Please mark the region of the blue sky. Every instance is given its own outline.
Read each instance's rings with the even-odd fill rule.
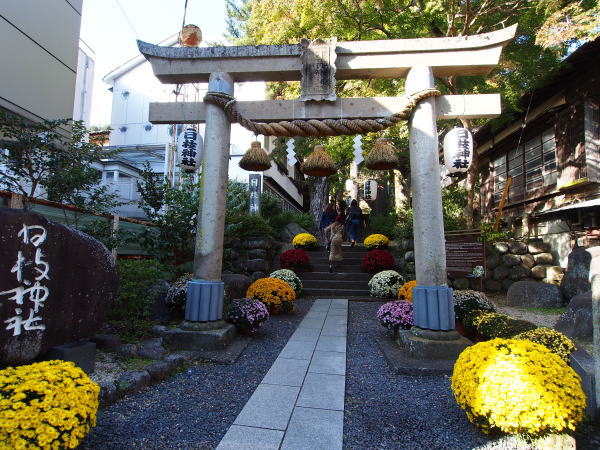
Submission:
[[[95,67],[91,125],[104,125],[110,123],[110,109],[111,95],[107,90],[109,86],[102,82],[102,77],[112,70],[138,54],[136,39],[153,43],[157,43],[176,33],[180,30],[183,18],[185,0],[84,0],[80,36],[95,52]],[[226,28],[225,17],[225,0],[188,0],[186,22],[200,26],[205,41],[223,41]]]

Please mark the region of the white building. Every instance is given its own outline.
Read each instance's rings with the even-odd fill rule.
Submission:
[[[73,116],[76,77],[78,64],[78,47],[82,5],[83,0],[25,0],[13,1],[5,0],[0,3],[0,15],[4,18],[0,22],[0,59],[2,65],[0,72],[0,108],[34,121],[69,118]]]
[[[75,94],[72,118],[76,121],[80,120],[84,122],[87,128],[90,126],[90,121],[92,97],[94,70],[95,63],[94,58],[95,53],[85,42],[80,39],[79,44],[77,70],[75,88]]]
[[[141,168],[144,162],[148,161],[156,173],[169,174],[168,148],[175,138],[185,127],[181,125],[155,125],[148,122],[149,103],[154,102],[187,101],[201,101],[207,90],[207,84],[183,85],[177,93],[177,85],[166,85],[159,82],[154,75],[150,65],[140,53],[139,55],[110,72],[103,79],[111,88],[113,94],[111,120],[111,132],[109,148],[120,151],[115,160],[110,162],[110,167],[106,169],[113,173],[109,176],[103,175],[103,182],[119,187],[122,198],[127,201],[136,201],[139,194],[130,186],[135,186],[136,179],[130,172],[131,167]],[[270,169],[262,173],[262,189],[274,193],[280,197],[284,207],[298,210],[302,209],[303,199],[301,191],[287,174],[294,174],[295,169],[290,167],[282,167],[273,162]],[[231,132],[229,178],[247,182],[250,174],[238,166],[239,159],[250,146],[250,142],[255,138],[251,132],[234,123]],[[265,96],[265,82],[248,82],[235,84],[235,97],[240,100],[262,100]],[[119,214],[142,218],[142,212],[130,205],[120,209]],[[178,39],[174,36],[165,41],[160,45],[174,45]],[[204,135],[204,125],[200,125],[200,134]],[[124,162],[123,168],[118,167],[119,160]],[[177,179],[177,168],[173,177]]]

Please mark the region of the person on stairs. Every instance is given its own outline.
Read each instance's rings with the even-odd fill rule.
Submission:
[[[339,265],[343,259],[342,252],[342,245],[344,229],[344,216],[337,216],[334,222],[326,228],[326,231],[330,233],[331,239],[329,258],[329,271],[333,272],[335,267]]]
[[[348,231],[351,243],[351,247],[356,245],[357,235],[359,228],[359,226],[364,225],[364,221],[362,211],[358,205],[357,200],[352,200],[350,208],[348,210],[346,221],[348,225]]]
[[[332,224],[335,220],[337,216],[337,212],[335,211],[334,204],[331,202],[325,206],[321,216],[319,228],[325,240],[327,252],[330,248],[331,237],[330,232],[325,231],[328,226]]]

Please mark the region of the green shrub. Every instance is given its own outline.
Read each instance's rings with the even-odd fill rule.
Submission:
[[[536,329],[517,334],[512,338],[518,340],[527,340],[544,346],[554,353],[561,357],[566,363],[569,363],[569,356],[575,347],[573,341],[563,334],[556,330],[545,327],[541,327]]]
[[[370,217],[366,235],[375,234],[382,234],[388,237],[393,236],[394,234],[395,225],[398,219],[397,214],[392,212],[388,215],[379,215]]]
[[[316,229],[312,215],[308,213],[299,213],[287,210],[271,216],[265,216],[276,233],[279,234],[288,223],[296,223],[309,232],[315,232]]]
[[[473,311],[484,311],[495,312],[496,310],[493,304],[490,302],[485,294],[481,292],[472,290],[454,290],[453,293],[454,308],[457,321],[458,320],[464,320],[465,317]]]
[[[242,238],[250,236],[270,235],[274,236],[275,232],[266,219],[258,215],[253,215],[246,213],[226,214],[225,235],[229,237]]]
[[[189,281],[193,279],[193,273],[188,273],[183,275],[173,282],[170,287],[165,298],[165,302],[168,307],[181,316],[185,312],[185,308],[187,299],[187,286]]]
[[[473,323],[480,334],[484,337],[489,339],[500,338],[508,339],[518,334],[535,329],[538,327],[534,324],[525,320],[515,319],[507,315],[499,313],[487,312],[482,314],[481,314],[473,320]]]
[[[160,281],[169,278],[163,267],[158,261],[150,259],[144,260],[117,260],[117,267],[120,285],[117,298],[111,309],[111,319],[124,319],[129,321],[144,320],[148,318],[153,299],[158,293]]]

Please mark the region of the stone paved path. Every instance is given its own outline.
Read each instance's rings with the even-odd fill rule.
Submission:
[[[343,435],[348,307],[348,299],[317,299],[266,375],[219,444],[217,450],[266,449],[342,449]]]

